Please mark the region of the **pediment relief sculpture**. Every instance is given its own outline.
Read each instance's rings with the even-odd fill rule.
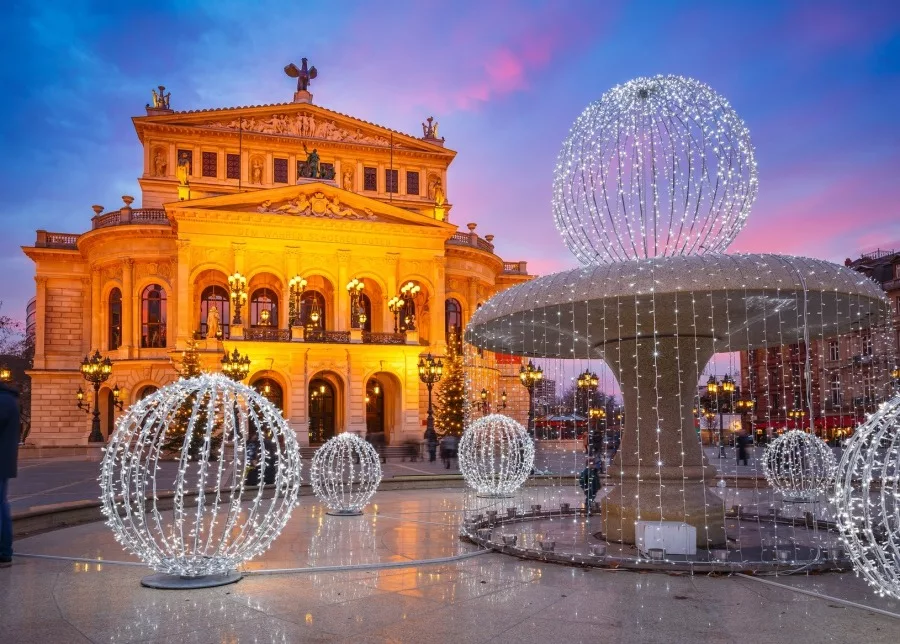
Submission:
[[[266,200],[256,207],[259,213],[273,213],[290,215],[320,217],[336,219],[377,220],[377,218],[371,210],[367,208],[358,210],[341,203],[338,196],[329,197],[321,192],[315,192],[311,197],[306,194],[300,194],[295,198],[282,203],[274,203],[270,200]]]
[[[390,140],[386,137],[367,133],[358,128],[352,130],[336,125],[333,120],[315,116],[311,114],[300,113],[291,115],[279,114],[266,118],[243,118],[206,124],[200,127],[230,129],[271,134],[289,135],[343,142],[347,142],[383,146],[390,146]]]

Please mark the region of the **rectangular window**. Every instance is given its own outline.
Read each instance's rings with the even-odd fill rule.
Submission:
[[[193,174],[192,169],[192,150],[178,149],[177,152],[177,165],[187,164],[189,169],[188,175]]]
[[[217,152],[208,152],[204,151],[202,154],[202,176],[215,178],[217,175]]]
[[[862,355],[867,356],[873,355],[873,341],[871,335],[865,334],[862,338]]]
[[[398,193],[398,171],[394,169],[385,169],[385,180],[386,192],[391,193]]]
[[[838,340],[830,340],[829,343],[829,360],[836,361],[840,359],[839,342]]]
[[[407,188],[406,193],[409,195],[419,195],[419,173],[417,172],[408,171],[406,174]]]
[[[273,158],[273,174],[275,183],[288,183],[288,160],[283,158]]]
[[[226,179],[240,179],[241,176],[240,171],[240,154],[227,154],[226,159]]]
[[[840,405],[841,399],[841,395],[840,380],[838,374],[832,374],[830,382],[830,393],[831,403],[834,405]]]
[[[364,185],[363,189],[367,191],[377,191],[377,169],[373,167],[364,167]]]
[[[320,173],[322,178],[328,180],[334,179],[334,163],[320,163]]]

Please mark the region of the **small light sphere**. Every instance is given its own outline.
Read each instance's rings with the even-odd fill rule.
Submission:
[[[328,508],[330,514],[360,514],[378,488],[382,477],[380,456],[372,445],[351,432],[344,432],[330,439],[315,452],[312,460],[310,477],[314,493]]]
[[[836,462],[830,447],[821,439],[810,433],[800,430],[791,430],[771,442],[767,447],[762,458],[763,472],[770,486],[787,498],[798,500],[814,500],[819,494],[827,491],[833,480],[836,469]]]
[[[554,174],[552,201],[555,223],[569,249],[586,265],[652,257],[724,252],[743,227],[757,194],[758,175],[748,129],[726,100],[707,85],[689,78],[663,75],[637,78],[607,91],[600,100],[590,104],[576,120],[560,152]]]
[[[132,405],[117,422],[102,461],[100,477],[102,510],[118,542],[159,573],[187,578],[226,574],[266,550],[282,531],[297,503],[301,480],[301,460],[296,438],[278,409],[252,388],[219,374],[203,374],[171,383]],[[247,471],[258,465],[261,477],[275,476],[272,486],[249,486]],[[163,462],[174,458],[179,466],[171,475]],[[156,491],[173,490],[173,497],[162,502]],[[183,439],[175,432],[176,427],[184,431]]]
[[[900,395],[896,395],[859,426],[853,436],[847,441],[836,479],[834,501],[837,512],[837,524],[844,544],[856,571],[882,596],[887,595],[900,600]]]
[[[458,456],[459,468],[469,486],[476,490],[478,496],[503,497],[512,495],[527,479],[533,467],[535,453],[534,444],[525,427],[513,419],[501,414],[490,414],[474,421],[465,430],[459,445]]]

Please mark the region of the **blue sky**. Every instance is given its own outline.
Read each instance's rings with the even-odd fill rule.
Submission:
[[[498,252],[507,260],[527,259],[532,272],[544,273],[576,265],[554,228],[550,211],[552,171],[560,145],[577,114],[610,87],[640,75],[672,73],[696,77],[727,97],[751,131],[760,171],[760,194],[749,222],[732,249],[809,255],[838,261],[876,247],[900,247],[900,127],[900,4],[887,2],[529,2],[267,2],[114,2],[52,1],[9,3],[0,29],[1,79],[6,99],[0,103],[0,216],[5,232],[0,239],[3,313],[23,318],[23,306],[34,290],[33,266],[18,248],[33,243],[35,229],[80,233],[89,227],[92,203],[116,208],[123,194],[137,195],[142,155],[129,118],[142,113],[152,87],[163,83],[171,91],[173,108],[181,110],[290,101],[295,84],[282,73],[284,65],[306,55],[320,72],[311,89],[320,105],[415,134],[426,116],[436,116],[448,146],[459,152],[447,184],[454,223],[479,222],[478,233],[495,233]]]

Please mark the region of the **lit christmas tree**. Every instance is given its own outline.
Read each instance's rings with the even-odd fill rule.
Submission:
[[[437,394],[436,431],[439,435],[451,434],[457,436],[462,436],[464,424],[466,398],[465,393],[465,376],[463,368],[463,359],[460,349],[460,343],[454,331],[448,339],[448,354],[444,362],[444,370]]]
[[[193,412],[193,408],[196,401],[193,395],[187,397],[173,416],[171,423],[166,431],[166,439],[162,449],[169,452],[180,453],[184,443],[185,437]],[[188,340],[187,349],[182,352],[180,363],[173,364],[181,380],[201,375],[202,371],[199,349],[195,340]],[[188,451],[192,460],[198,459],[203,445],[203,432],[196,432],[192,437],[190,446]],[[205,407],[201,404],[198,410],[197,425],[201,426],[205,423],[206,413]],[[211,455],[213,455],[219,442],[214,434]]]

